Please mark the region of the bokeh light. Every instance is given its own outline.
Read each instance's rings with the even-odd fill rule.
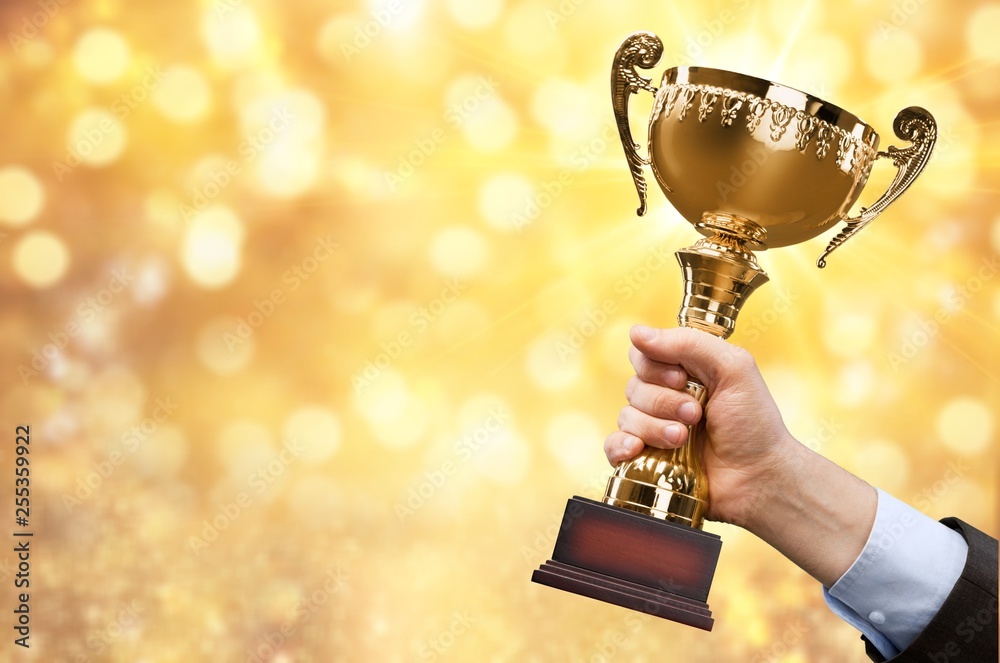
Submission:
[[[31,222],[37,215],[44,204],[44,190],[38,179],[28,170],[19,166],[6,166],[0,169],[0,223],[12,226],[20,226]]]
[[[211,107],[211,90],[204,76],[195,68],[179,66],[163,71],[164,79],[153,92],[153,100],[158,110],[166,117],[177,123],[184,124],[195,122],[203,117]]]
[[[198,359],[207,369],[216,374],[227,375],[239,372],[248,365],[254,356],[255,342],[252,336],[246,337],[241,336],[239,326],[241,322],[238,318],[217,317],[204,324],[197,334],[195,351]]]
[[[13,253],[13,268],[18,277],[31,286],[37,288],[46,288],[55,284],[65,275],[70,263],[70,253],[64,241],[52,232],[39,230],[30,232],[18,240]]]
[[[937,117],[939,139],[927,171],[885,213],[816,269],[815,260],[833,234],[757,255],[772,280],[748,300],[731,341],[752,351],[791,432],[809,447],[936,518],[955,515],[996,536],[1000,322],[1000,104],[1000,5],[996,1],[639,3],[526,0],[357,0],[347,3],[241,0],[14,2],[0,10],[4,137],[0,144],[0,244],[5,274],[0,412],[7,422],[32,426],[33,645],[25,661],[644,661],[820,663],[865,660],[857,632],[826,609],[817,583],[747,531],[708,522],[725,541],[709,601],[717,619],[712,636],[529,583],[530,572],[549,557],[568,497],[600,498],[610,473],[601,446],[625,401],[631,325],[675,326],[682,284],[674,252],[700,238],[663,197],[648,168],[648,213],[636,219],[637,194],[618,139],[607,82],[615,49],[635,29],[658,33],[666,51],[649,78],[675,65],[713,66],[773,79],[831,101],[864,119],[880,134],[880,150],[908,145],[891,128],[897,111],[918,104]],[[879,159],[853,213],[875,201],[896,176],[891,160]],[[633,135],[642,143],[654,97],[643,90],[631,99]],[[126,625],[119,615],[132,604],[142,610]],[[14,492],[4,483],[2,503],[13,511]],[[808,634],[789,644],[789,628]]]
[[[936,429],[937,434],[947,447],[957,453],[965,455],[978,455],[991,445],[995,431],[995,414],[988,409],[985,404],[973,398],[962,397],[950,401],[942,408],[938,416]]]
[[[287,442],[300,445],[302,457],[310,461],[321,461],[330,457],[336,450],[340,443],[341,431],[341,426],[337,417],[325,408],[313,406],[303,406],[292,413],[286,422],[283,430]]]
[[[1000,4],[991,2],[977,8],[972,12],[967,22],[966,35],[970,52],[973,56],[982,58],[995,63],[1000,61],[1000,45],[996,37],[1000,28]]]
[[[904,83],[918,74],[921,68],[923,59],[922,49],[920,41],[910,33],[900,31],[888,36],[875,33],[870,39],[866,54],[866,63],[868,71],[872,77],[884,84],[895,84]]]
[[[492,228],[504,232],[518,231],[523,224],[518,224],[518,216],[523,215],[527,220],[528,209],[535,194],[534,185],[526,176],[515,173],[501,173],[491,177],[481,186],[479,202],[479,213]]]
[[[69,126],[66,139],[68,154],[65,165],[70,168],[74,167],[73,156],[78,162],[97,167],[108,165],[118,159],[127,144],[127,129],[115,114],[103,108],[93,108],[79,112]]]
[[[251,6],[240,3],[228,4],[207,4],[201,26],[202,35],[214,62],[219,66],[226,69],[232,69],[251,64],[259,54],[260,45],[262,37],[260,24],[256,14]]]
[[[448,5],[449,11],[456,22],[463,27],[473,29],[482,29],[492,24],[500,17],[504,4],[503,0],[485,0],[481,2],[471,3],[460,0],[449,0]]]
[[[470,277],[483,269],[488,258],[489,246],[484,237],[471,227],[453,226],[441,230],[431,243],[430,252],[431,263],[441,274],[463,278]]]
[[[230,210],[223,207],[211,207],[193,217],[186,231],[181,252],[184,267],[188,275],[199,284],[212,288],[220,287],[230,282],[237,274],[241,265],[241,250],[244,234],[241,220]]]
[[[94,28],[83,34],[76,42],[73,54],[74,63],[78,72],[84,79],[97,84],[108,84],[119,78],[125,71],[129,63],[130,51],[126,40],[117,32],[108,28]]]

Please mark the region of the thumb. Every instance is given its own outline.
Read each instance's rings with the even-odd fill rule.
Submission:
[[[653,360],[669,364],[680,365],[688,374],[697,378],[711,390],[720,382],[727,367],[733,364],[739,348],[707,332],[691,328],[658,329],[635,324],[631,329],[630,337],[634,346],[644,355]]]

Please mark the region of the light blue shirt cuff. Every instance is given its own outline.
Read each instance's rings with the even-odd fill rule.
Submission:
[[[876,518],[871,532],[862,552],[845,574],[830,588],[823,588],[824,599],[833,612],[863,633],[887,660],[909,646],[936,614],[961,575],[966,561],[968,545],[960,534],[879,489]]]

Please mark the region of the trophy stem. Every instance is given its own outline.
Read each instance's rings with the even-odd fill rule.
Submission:
[[[726,339],[733,332],[738,313],[750,294],[769,280],[747,244],[758,245],[764,238],[764,231],[750,221],[730,215],[705,214],[699,227],[714,233],[690,247],[676,252],[684,276],[684,294],[678,318],[680,325],[698,329]],[[704,423],[688,426],[688,442],[678,449],[668,450],[647,447],[636,457],[619,465],[609,480],[602,502],[701,530],[708,505],[708,480],[701,461],[704,432]],[[690,379],[684,389],[704,406],[707,395],[705,387],[695,379]]]
[[[698,228],[713,231],[712,235],[702,239],[692,246],[675,253],[682,270],[684,282],[684,294],[678,318],[679,325],[700,329],[725,339],[734,332],[737,315],[748,297],[769,279],[749,247],[760,247],[766,236],[766,231],[750,221],[733,215],[705,214]]]

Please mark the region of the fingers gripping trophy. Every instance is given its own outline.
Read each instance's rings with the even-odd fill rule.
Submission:
[[[639,198],[638,215],[645,214],[647,193],[644,166],[650,166],[657,184],[677,211],[704,237],[676,253],[685,283],[678,323],[727,339],[733,333],[739,311],[750,294],[769,280],[753,252],[809,241],[844,219],[846,225],[830,242],[816,263],[822,269],[829,255],[877,217],[911,185],[927,164],[936,140],[936,123],[928,111],[914,106],[898,112],[893,125],[895,135],[910,145],[878,151],[879,137],[873,128],[845,110],[810,95],[770,81],[723,70],[700,67],[674,67],[664,71],[659,88],[636,71],[656,67],[664,49],[660,38],[647,31],[629,35],[613,57],[611,82],[613,108],[624,151]],[[704,423],[689,427],[687,444],[671,451],[650,447],[615,469],[601,503],[577,496],[569,500],[552,558],[532,574],[536,582],[711,631],[714,622],[706,601],[721,548],[721,538],[701,530],[708,505],[708,479],[701,462]],[[877,159],[890,159],[897,174],[886,192],[874,204],[849,217]],[[628,107],[631,96],[643,90],[654,95],[646,146],[637,144],[629,128]],[[692,377],[685,390],[704,405],[708,395],[704,386]]]

